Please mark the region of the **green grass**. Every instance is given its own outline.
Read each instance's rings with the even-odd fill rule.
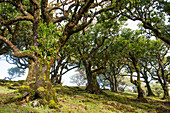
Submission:
[[[59,113],[57,112],[66,113],[166,113],[170,112],[170,105],[168,100],[162,100],[156,97],[146,97],[148,101],[147,103],[143,103],[136,100],[137,96],[136,94],[130,93],[118,93],[110,92],[109,90],[105,90],[103,91],[104,93],[100,95],[91,94],[87,93],[84,89],[84,87],[70,87],[54,86],[56,89],[58,101],[59,101],[60,105],[59,104],[60,111],[56,111],[55,109],[49,109],[48,106],[42,106],[33,108],[30,103],[25,103],[21,105],[18,105],[14,103],[4,104],[3,103],[5,100],[18,95],[17,90],[13,90],[9,89],[5,86],[0,86],[0,113],[27,113],[31,112],[36,113]]]

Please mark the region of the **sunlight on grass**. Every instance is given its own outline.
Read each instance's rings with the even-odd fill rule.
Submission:
[[[14,113],[12,112],[21,113],[33,112],[38,113],[59,113],[57,112],[66,113],[144,113],[148,112],[153,113],[161,112],[168,113],[169,109],[169,101],[167,100],[161,100],[157,97],[147,97],[148,103],[143,103],[136,100],[137,96],[136,94],[132,93],[121,93],[123,92],[116,93],[106,90],[103,91],[104,93],[100,95],[92,94],[90,94],[86,92],[84,87],[78,87],[58,86],[53,86],[56,88],[57,96],[59,103],[60,103],[59,108],[60,110],[58,111],[54,109],[49,109],[48,105],[44,106],[32,107],[30,102],[19,105],[18,105],[14,103],[4,104],[0,104],[0,113]],[[15,90],[9,89],[5,86],[0,86],[0,102],[2,102],[11,97],[13,97],[19,95],[16,91],[18,90]]]

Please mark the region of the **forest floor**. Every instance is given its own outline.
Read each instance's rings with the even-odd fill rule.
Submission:
[[[18,90],[16,89],[10,89],[12,85],[17,84],[17,82],[5,82],[0,81],[0,113],[59,113],[57,112],[66,113],[170,113],[170,100],[162,100],[157,97],[147,97],[145,98],[149,101],[144,103],[136,99],[137,98],[137,94],[127,93],[121,93],[123,92],[116,93],[112,92],[109,90],[103,90],[104,93],[100,95],[92,94],[87,93],[84,89],[84,87],[78,87],[58,86],[54,86],[54,88],[56,88],[57,93],[57,97],[60,104],[58,110],[54,109],[49,109],[49,107],[47,106],[42,106],[32,107],[30,102],[22,104],[17,104],[16,102],[5,104],[3,102],[8,99],[15,96],[19,95]],[[19,86],[14,86],[17,87]]]

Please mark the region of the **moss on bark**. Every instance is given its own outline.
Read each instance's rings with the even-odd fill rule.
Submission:
[[[88,74],[87,77],[88,83],[86,89],[89,93],[94,94],[101,94],[102,92],[102,90],[101,90],[96,78],[96,76],[92,74]]]
[[[49,79],[50,71],[50,66],[47,62],[43,62],[39,59],[38,61],[32,62],[30,68],[29,73],[27,78],[28,78],[24,85],[19,88],[19,92],[20,92],[22,96],[22,98],[18,100],[21,100],[26,99],[28,103],[28,101],[39,100],[40,104],[48,104],[49,106],[51,99],[56,105],[56,106],[51,107],[51,108],[55,107],[53,108],[57,109],[57,105],[58,103],[56,95],[56,91],[55,90],[52,86],[52,84]],[[25,96],[23,95],[28,94]],[[17,99],[13,99],[16,100],[17,102]]]

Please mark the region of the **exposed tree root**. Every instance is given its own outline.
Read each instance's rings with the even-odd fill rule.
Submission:
[[[87,86],[85,90],[89,93],[94,94],[102,94],[102,90],[101,89],[97,87],[98,88],[92,87]]]
[[[59,105],[58,101],[56,97],[56,93],[54,89],[52,88],[53,89],[49,88],[52,90],[48,90],[46,87],[46,89],[42,87],[41,87],[36,90],[35,89],[30,87],[31,86],[21,86],[19,90],[20,94],[19,96],[13,97],[8,99],[7,101],[3,102],[5,104],[15,102],[15,103],[20,105],[21,104],[26,103],[31,101],[32,103],[30,104],[34,107],[41,105],[46,106],[44,105],[49,105],[49,108],[55,109],[59,110],[58,104]]]
[[[143,97],[144,98],[137,98],[137,101],[145,103],[148,103],[147,99]]]
[[[29,93],[24,93],[24,94],[14,97],[8,99],[4,102],[3,103],[5,104],[13,102],[19,102],[24,100],[29,97],[26,96],[29,96]]]

